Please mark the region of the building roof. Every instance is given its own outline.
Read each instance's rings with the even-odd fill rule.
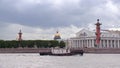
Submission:
[[[57,31],[55,35],[54,36],[54,40],[61,39],[59,32]]]
[[[107,30],[101,30],[101,37],[120,37],[120,31]],[[91,31],[87,29],[84,29],[80,30],[80,31],[76,33],[76,37],[86,37],[84,36],[89,37],[95,37],[96,35],[95,36],[95,31]]]
[[[76,34],[77,37],[81,37],[85,36],[90,37],[91,36],[95,36],[95,32],[85,29],[83,29],[78,32]]]

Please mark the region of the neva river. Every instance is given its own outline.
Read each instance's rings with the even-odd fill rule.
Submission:
[[[85,54],[82,56],[77,55],[75,56],[61,56],[63,57],[57,56],[40,56],[40,55],[36,53],[37,54],[27,53],[21,53],[17,54],[17,53],[15,54],[0,54],[0,68],[120,68],[120,54]]]

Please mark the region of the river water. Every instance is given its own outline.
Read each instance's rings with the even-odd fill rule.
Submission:
[[[58,56],[40,56],[39,54],[35,53],[19,53],[13,54],[7,53],[9,54],[0,54],[0,68],[120,68],[120,54],[85,54],[82,56],[77,55],[73,56],[60,56],[62,57]]]

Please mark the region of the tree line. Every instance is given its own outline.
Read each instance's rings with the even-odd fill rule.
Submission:
[[[54,40],[21,40],[23,41],[10,40],[4,41],[6,40],[0,40],[0,48],[17,48],[22,47],[23,48],[27,47],[28,48],[46,48],[57,47],[64,48],[65,46],[65,42],[63,41],[59,41],[61,42]]]

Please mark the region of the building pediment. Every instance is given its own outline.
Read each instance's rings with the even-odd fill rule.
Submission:
[[[78,37],[89,36],[87,37],[91,36],[95,36],[95,33],[86,29],[83,29],[76,33],[76,36]]]

